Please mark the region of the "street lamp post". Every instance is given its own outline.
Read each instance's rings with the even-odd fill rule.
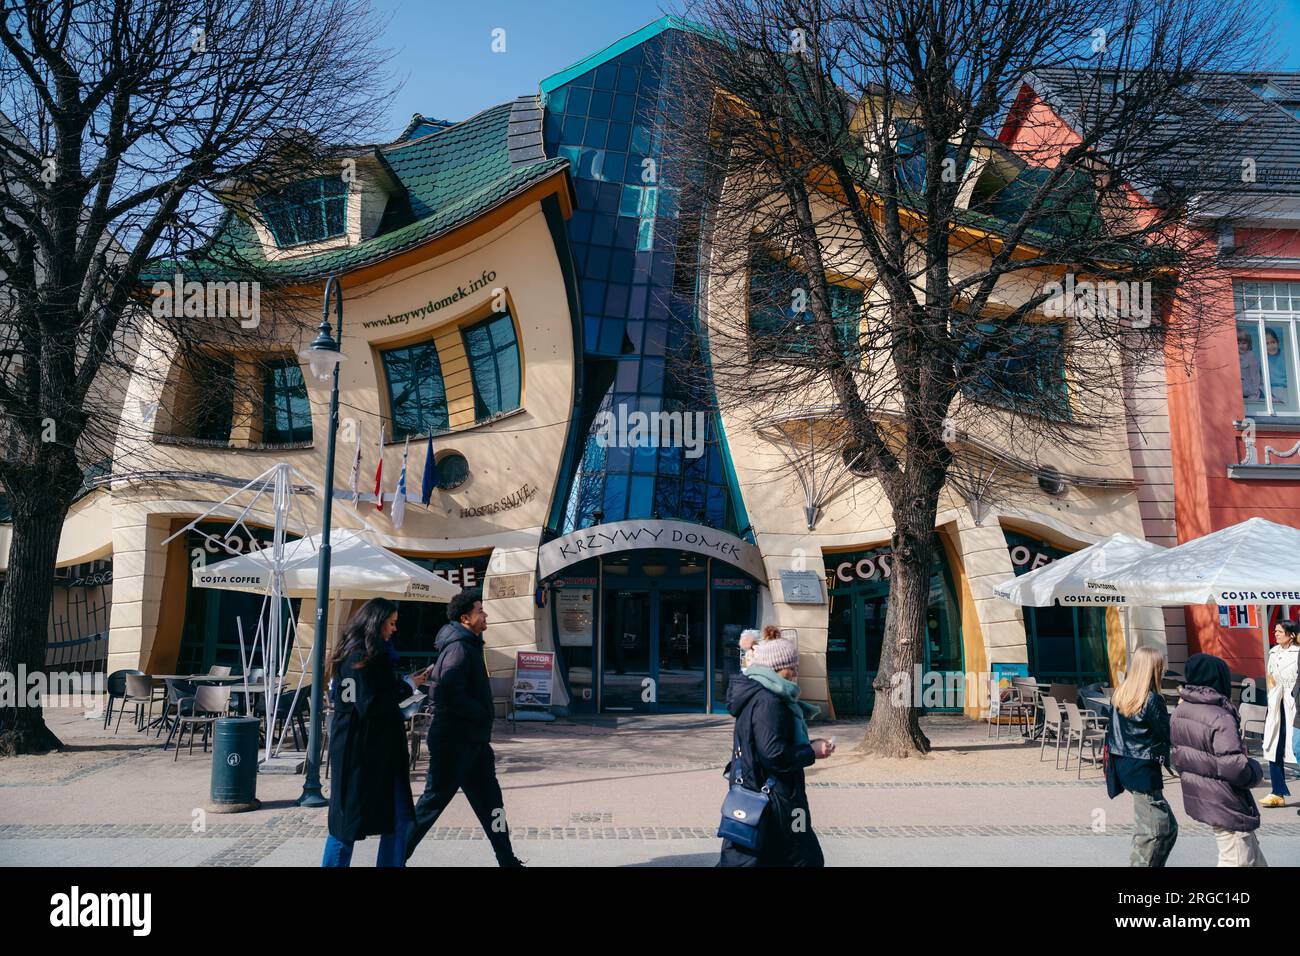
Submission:
[[[321,517],[322,533],[319,553],[315,627],[312,655],[312,679],[307,763],[303,791],[296,804],[306,807],[324,807],[329,802],[323,797],[320,777],[325,645],[327,630],[331,549],[330,540],[339,398],[339,367],[344,357],[341,351],[343,328],[343,290],[336,276],[330,275],[325,284],[322,320],[316,338],[309,348],[299,353],[318,380],[331,382],[331,387],[325,471]],[[337,340],[331,335],[330,310],[332,295],[336,320]]]

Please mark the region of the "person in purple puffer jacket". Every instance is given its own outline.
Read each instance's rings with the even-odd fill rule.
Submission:
[[[1267,866],[1255,833],[1260,824],[1259,811],[1250,789],[1263,778],[1263,769],[1257,761],[1248,756],[1240,735],[1237,708],[1230,702],[1231,678],[1226,662],[1211,654],[1194,654],[1186,661],[1186,684],[1180,689],[1181,702],[1173,713],[1171,722],[1172,764],[1181,777],[1184,807],[1189,817],[1211,826],[1216,837],[1220,867]]]

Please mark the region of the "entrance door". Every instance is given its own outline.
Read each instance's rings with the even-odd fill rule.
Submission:
[[[859,592],[833,593],[831,597],[827,651],[828,680],[836,714],[842,716],[870,713],[874,700],[873,682],[878,670],[884,632],[884,617],[886,609],[886,595],[870,595]]]
[[[651,709],[644,706],[643,696],[653,681],[656,662],[653,631],[657,622],[653,613],[654,595],[646,589],[610,589],[606,593],[602,649],[602,703],[605,710],[636,710]]]
[[[707,596],[704,590],[625,587],[607,590],[602,645],[602,709],[611,711],[704,710],[707,675]]]
[[[657,698],[662,710],[703,710],[705,705],[707,620],[707,595],[702,590],[664,590],[652,592],[657,608],[657,658],[659,666],[656,683]]]

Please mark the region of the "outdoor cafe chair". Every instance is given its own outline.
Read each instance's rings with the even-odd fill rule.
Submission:
[[[1054,683],[1050,685],[1049,694],[1062,703],[1069,702],[1073,702],[1077,703],[1079,688],[1077,684],[1062,684]]]
[[[265,683],[265,669],[261,667],[255,667],[249,669],[241,682],[232,685],[232,713],[241,716],[249,712],[249,701],[245,700],[245,693],[243,689],[244,685],[255,686]],[[249,695],[255,697],[259,696],[257,692],[253,692]]]
[[[231,676],[232,666],[218,665],[211,665],[208,670],[208,676],[221,677]]]
[[[136,673],[125,675],[125,694],[119,707],[118,720],[115,726],[115,734],[120,728],[120,722],[127,705],[134,705],[135,714],[134,718],[138,731],[145,726],[144,711],[148,707],[148,719],[152,720],[152,708],[156,698],[153,692],[152,680],[148,675]]]
[[[996,716],[991,701],[987,716],[988,730],[987,736],[994,736],[994,740],[999,740],[1004,716],[1014,721],[1019,720],[1023,737],[1029,716],[1033,709],[1032,699],[1027,701],[1022,695],[1020,687],[1013,681],[1005,700],[1000,700]],[[1001,696],[1002,692],[997,679],[993,677],[990,681],[990,694]],[[995,734],[994,730],[995,724],[997,729]]]
[[[1247,746],[1258,737],[1262,749],[1267,712],[1267,708],[1261,705],[1245,703],[1240,705],[1239,709],[1240,729],[1242,740]]]
[[[107,697],[104,713],[103,726],[105,730],[111,724],[115,700],[122,700],[127,696],[126,683],[126,676],[131,675],[140,676],[144,673],[136,669],[123,669],[114,672],[109,676],[106,683]]]
[[[296,749],[300,750],[305,749],[307,734],[305,719],[310,710],[311,685],[303,685],[297,692],[297,699],[295,704],[295,691],[291,689],[281,693],[277,699],[274,717],[271,730],[273,740],[270,746],[274,748],[287,721],[292,730]],[[266,715],[265,704],[261,695],[257,695],[255,702],[255,715],[264,722]]]
[[[1041,706],[1043,713],[1043,726],[1040,745],[1040,763],[1043,759],[1043,754],[1049,735],[1055,740],[1056,750],[1056,768],[1060,770],[1060,746],[1065,733],[1065,724],[1062,711],[1055,697],[1044,694],[1041,698]]]
[[[185,727],[189,725],[190,733],[189,754],[193,752],[194,736],[198,726],[203,724],[204,730],[203,750],[206,754],[211,732],[217,719],[225,715],[229,704],[230,688],[201,685],[196,688],[194,696],[183,699],[190,704],[188,708],[182,707],[181,712],[177,717],[178,731],[174,761],[178,759],[179,751]]]
[[[1012,686],[1026,710],[1025,717],[1025,722],[1022,728],[1022,735],[1032,738],[1036,736],[1038,731],[1038,715],[1041,708],[1040,703],[1041,690],[1035,678],[1031,677],[1012,678]]]
[[[177,720],[183,713],[192,713],[192,706],[197,686],[191,682],[174,679],[166,679],[166,701],[162,717],[156,735],[161,735],[163,725],[168,726],[168,738],[164,745],[164,751],[168,748],[179,725]]]
[[[1106,735],[1105,721],[1093,711],[1080,709],[1076,703],[1066,702],[1064,706],[1068,721],[1066,729],[1066,770],[1068,770],[1070,747],[1074,741],[1078,740],[1078,759],[1077,776],[1080,780],[1082,773],[1083,747],[1087,742],[1091,749],[1091,758],[1094,766],[1099,765],[1098,745],[1104,743]]]
[[[420,755],[421,743],[428,733],[433,719],[433,702],[431,698],[426,697],[419,705],[415,712],[408,721],[408,727],[410,750],[410,768],[414,769]]]

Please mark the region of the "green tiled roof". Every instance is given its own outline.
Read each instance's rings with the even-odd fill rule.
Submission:
[[[488,109],[463,122],[418,138],[379,147],[379,154],[405,190],[412,220],[357,244],[310,256],[274,261],[266,261],[252,226],[240,217],[228,213],[202,255],[184,261],[183,270],[188,277],[231,278],[255,272],[271,280],[308,281],[334,273],[350,271],[408,250],[470,221],[568,165],[562,157],[513,164],[508,137],[512,104],[504,104]],[[143,283],[169,279],[177,272],[176,260],[157,260],[142,276]],[[390,207],[402,199],[389,199]]]

